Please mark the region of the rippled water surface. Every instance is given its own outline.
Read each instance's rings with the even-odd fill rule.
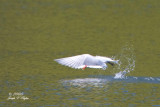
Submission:
[[[159,27],[160,11],[159,0],[120,0],[79,0],[75,1],[71,0],[38,0],[34,1],[20,0],[8,1],[10,0],[1,0],[0,3],[0,106],[5,107],[66,107],[70,107],[74,106],[79,107],[130,107],[141,107],[160,106],[160,48],[160,32]],[[85,68],[85,70],[78,70],[63,66],[55,62],[54,59],[82,54],[86,54],[106,56],[119,60],[119,64],[112,66],[110,64],[106,70]]]

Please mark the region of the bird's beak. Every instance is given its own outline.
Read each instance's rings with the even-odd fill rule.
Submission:
[[[113,66],[115,65],[113,64],[118,64],[118,61],[120,60],[116,60],[112,61],[109,61],[107,62]]]
[[[114,66],[114,63],[112,62],[107,62],[110,64],[113,66]]]

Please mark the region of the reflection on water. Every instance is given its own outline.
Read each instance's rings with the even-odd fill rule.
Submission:
[[[92,86],[96,87],[100,87],[104,85],[105,81],[104,79],[94,78],[83,78],[85,79],[80,79],[66,80],[62,81],[63,85],[65,85],[69,84],[75,86],[84,87],[90,86],[94,87]]]
[[[95,75],[91,75],[87,78],[80,78],[68,80],[61,80],[60,82],[64,88],[66,90],[62,90],[65,92],[70,93],[68,97],[76,106],[80,103],[76,103],[75,99],[82,104],[86,106],[95,106],[90,103],[89,103],[91,100],[93,104],[97,104],[99,106],[104,106],[109,105],[114,106],[118,106],[118,104],[125,106],[127,101],[129,106],[134,107],[139,105],[152,106],[160,106],[159,102],[160,98],[159,95],[159,91],[160,77],[142,77],[128,76],[124,78],[114,78],[114,76],[110,76],[98,75],[100,76]],[[88,103],[84,102],[88,101]]]
[[[64,86],[67,85],[74,86],[78,86],[83,88],[84,87],[102,87],[106,85],[107,85],[107,83],[123,82],[126,83],[147,83],[160,84],[160,77],[139,77],[129,76],[125,78],[116,78],[113,76],[105,76],[101,75],[103,76],[89,76],[92,78],[83,78],[68,80],[61,80],[61,81]]]

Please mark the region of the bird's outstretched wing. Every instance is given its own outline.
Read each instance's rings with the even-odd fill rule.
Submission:
[[[101,56],[97,56],[95,57],[105,63],[108,61],[114,61],[112,59],[107,57]]]
[[[102,56],[97,56],[95,57],[105,63],[109,63],[118,64],[118,61],[120,60],[114,60],[110,58]]]
[[[71,68],[80,69],[85,67],[84,62],[87,57],[91,55],[87,54],[82,54],[84,55],[80,55],[69,57],[57,59],[54,60],[60,64],[71,67]]]

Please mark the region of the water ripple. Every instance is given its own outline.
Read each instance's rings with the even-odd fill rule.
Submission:
[[[81,78],[69,80],[63,80],[59,81],[64,85],[67,86],[65,85],[69,85],[83,87],[90,87],[88,86],[97,87],[103,87],[105,84],[110,83],[118,82],[133,83],[149,83],[156,84],[160,84],[160,77],[140,77],[128,76],[125,78],[116,78],[113,76],[105,76],[102,75],[98,76],[89,76],[89,78]]]

